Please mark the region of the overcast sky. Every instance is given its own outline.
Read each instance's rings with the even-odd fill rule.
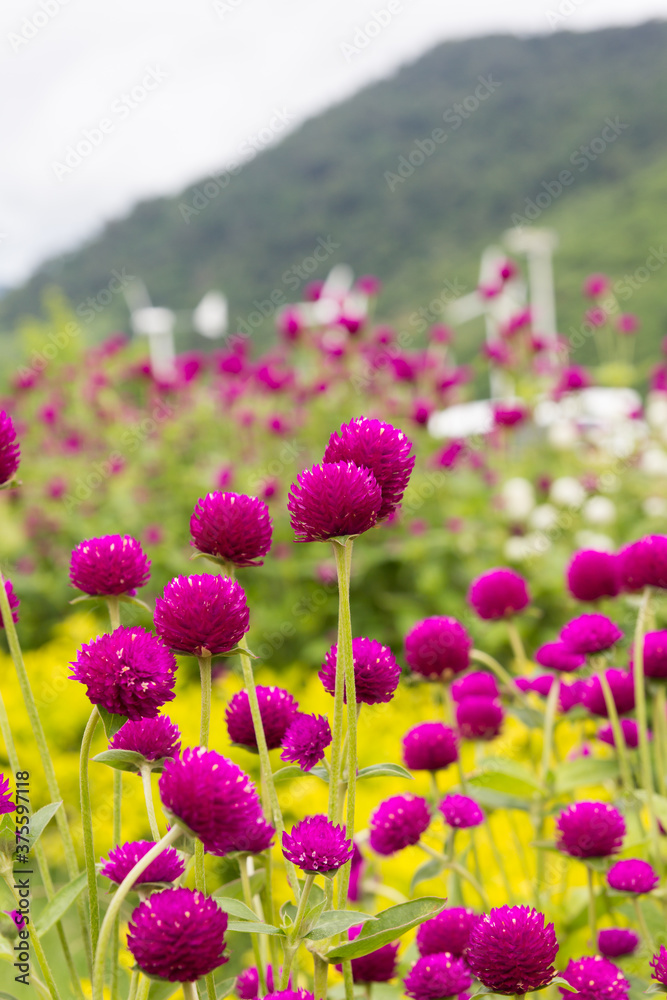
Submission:
[[[176,192],[187,184],[282,137],[297,124],[444,40],[501,31],[529,34],[565,29],[578,31],[606,25],[638,23],[652,17],[667,17],[667,0],[472,0],[464,4],[446,0],[113,0],[3,0],[0,6],[1,86],[0,129],[4,143],[0,192],[0,287],[20,282],[44,258],[76,246],[108,220],[126,213],[138,199]]]

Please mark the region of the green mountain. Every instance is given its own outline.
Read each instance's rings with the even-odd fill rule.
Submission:
[[[306,280],[324,276],[335,261],[348,261],[358,273],[375,273],[385,282],[378,314],[417,332],[421,316],[435,321],[441,303],[474,286],[480,250],[514,223],[556,228],[562,242],[556,259],[560,326],[564,331],[581,322],[581,279],[592,270],[607,272],[616,280],[621,307],[642,316],[641,356],[648,357],[667,328],[662,245],[667,215],[667,58],[667,21],[581,34],[562,32],[530,38],[495,36],[442,44],[388,79],[375,84],[309,122],[235,173],[205,178],[176,197],[147,200],[75,252],[51,260],[0,302],[0,325],[7,330],[20,315],[38,312],[45,287],[60,285],[83,317],[86,299],[107,288],[114,270],[142,275],[156,303],[182,308],[193,305],[209,287],[220,287],[230,295],[233,325],[246,324],[261,342],[269,337],[275,303],[298,300]],[[106,327],[128,322],[120,295],[101,314]],[[479,333],[472,329],[463,353],[473,352]]]

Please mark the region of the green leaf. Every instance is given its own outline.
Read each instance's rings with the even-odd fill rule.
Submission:
[[[228,897],[236,899],[241,899],[243,895],[243,886],[240,878],[226,883],[213,891],[212,895],[218,897]],[[250,877],[250,887],[253,895],[261,891],[265,884],[266,880],[266,871],[262,868],[253,873]]]
[[[235,931],[245,933],[258,933],[274,935],[282,935],[283,931],[278,927],[257,921],[229,921],[227,927],[228,931]]]
[[[234,989],[236,982],[236,977],[232,977],[224,980],[217,984],[216,985],[216,1000],[224,1000]]]
[[[143,755],[134,751],[118,749],[110,749],[102,752],[91,759],[92,761],[106,764],[113,768],[123,771],[127,771],[136,773],[140,773],[140,769],[145,760]],[[119,716],[115,716],[112,718],[119,718]]]
[[[484,776],[488,774],[495,775],[501,775],[528,786],[534,791],[540,791],[541,787],[540,782],[536,775],[529,769],[519,762],[510,758],[496,756],[484,758],[480,776]]]
[[[420,866],[413,875],[410,885],[410,895],[414,892],[415,887],[421,882],[438,876],[445,866],[445,859],[431,858]]]
[[[544,725],[544,713],[536,709],[529,706],[515,705],[508,709],[508,714],[515,717],[527,727],[531,729],[543,729]]]
[[[63,915],[87,885],[87,874],[83,871],[72,881],[59,890],[53,897],[35,920],[35,928],[38,934],[42,935],[52,927]]]
[[[111,739],[127,721],[127,717],[119,715],[112,714],[102,707],[98,705],[98,711],[104,727],[107,738]]]
[[[653,806],[657,817],[667,829],[667,798],[655,793],[652,797]],[[636,796],[643,804],[646,804],[647,798],[646,793],[644,789],[638,789],[634,791]]]
[[[3,991],[0,991],[0,1000],[17,1000],[16,996],[7,992]]]
[[[551,981],[550,985],[557,985],[570,992],[577,993],[579,992],[577,988],[570,983],[564,978],[560,976],[555,976]]]
[[[470,780],[470,784],[474,786],[474,797],[480,806],[490,809],[511,809],[516,810],[529,811],[531,807],[531,803],[529,799],[525,798],[520,798],[511,794],[479,785],[474,778]]]
[[[330,963],[335,963],[345,959],[364,956],[388,943],[392,942],[412,928],[441,912],[446,907],[446,899],[430,896],[395,905],[379,913],[375,921],[365,924],[359,936],[353,941],[345,942],[329,949],[324,957]]]
[[[484,759],[481,769],[470,778],[470,784],[475,787],[487,788],[525,800],[532,800],[536,793],[540,791],[540,785],[538,779],[526,768],[521,764],[513,760],[497,757]]]
[[[291,765],[282,768],[272,774],[274,781],[282,781],[294,778],[302,777],[308,772],[304,772],[298,765]]]
[[[309,775],[314,776],[319,778],[327,784],[329,783],[329,774],[328,770],[324,767],[320,766],[315,766],[310,770]]]
[[[304,937],[314,941],[322,940],[343,932],[354,926],[371,921],[375,922],[376,918],[368,914],[358,911],[330,910],[323,912],[319,921]]]
[[[257,915],[242,901],[227,897],[220,897],[215,900],[219,907],[225,912],[240,919],[245,920],[257,921]]]
[[[410,780],[414,780],[412,774],[402,766],[394,763],[379,763],[362,768],[358,771],[357,780],[364,778],[386,776],[406,778]]]
[[[30,818],[30,832],[28,840],[30,849],[36,843],[51,819],[55,814],[63,802],[59,801],[60,802],[50,803],[33,813]]]
[[[178,983],[156,980],[151,981],[148,996],[148,1000],[169,1000],[182,986]]]
[[[564,794],[582,786],[590,786],[604,783],[617,777],[619,773],[619,767],[616,760],[598,760],[587,757],[581,757],[574,760],[561,763],[553,771],[553,788],[556,795]]]

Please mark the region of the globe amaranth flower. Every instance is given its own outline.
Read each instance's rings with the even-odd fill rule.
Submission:
[[[556,821],[556,839],[558,849],[572,856],[582,858],[608,856],[619,852],[626,831],[625,822],[621,814],[613,807],[607,803],[595,801],[581,801],[566,807],[559,815]]]
[[[227,915],[220,909],[214,899],[199,892],[184,888],[171,888],[153,894],[134,910],[130,919],[127,945],[141,971],[152,977],[158,977],[173,982],[192,982],[212,972],[228,960],[224,954]]]
[[[416,942],[420,956],[443,952],[448,952],[457,957],[461,957],[468,945],[470,935],[480,918],[473,910],[463,907],[450,907],[421,924],[417,929]]]
[[[562,641],[547,643],[538,648],[535,654],[535,661],[542,666],[559,672],[570,673],[585,665],[587,659],[583,653],[575,653]]]
[[[258,498],[230,492],[213,492],[197,502],[190,522],[191,544],[201,552],[221,559],[236,566],[243,567],[262,565],[264,556],[270,551],[272,536],[272,524],[267,505]]]
[[[210,853],[220,857],[231,853],[258,854],[268,849],[273,843],[276,831],[272,825],[266,821],[263,815],[258,811],[252,820],[240,831],[229,834],[210,849]]]
[[[368,530],[376,524],[382,503],[382,492],[372,473],[350,461],[316,465],[300,474],[291,489],[287,504],[293,529],[298,542],[324,541],[343,536],[356,536]]]
[[[14,592],[11,582],[12,581],[6,580],[4,584],[11,612],[12,619],[15,624],[19,621],[17,610],[21,602]],[[2,614],[0,611],[0,627],[4,628],[4,622],[2,618]]]
[[[598,950],[603,956],[611,958],[624,956],[630,954],[635,951],[640,942],[639,936],[632,930],[628,928],[607,928],[599,931],[598,938]]]
[[[294,697],[286,690],[278,687],[258,685],[256,689],[258,702],[268,749],[274,749],[281,746],[285,734],[297,715],[299,707]],[[232,696],[225,714],[228,733],[231,741],[257,753],[258,749],[252,718],[248,693],[245,689]]]
[[[415,463],[415,457],[411,454],[412,444],[402,431],[378,420],[360,417],[342,426],[339,433],[333,433],[325,450],[323,459],[325,463],[352,461],[358,466],[368,469],[373,475],[380,488],[382,498],[377,520],[382,520],[399,507]]]
[[[458,747],[456,734],[453,729],[439,722],[425,722],[414,727],[406,733],[402,740],[403,760],[406,767],[411,770],[427,770],[433,772],[444,769],[458,760]]]
[[[617,556],[608,552],[587,549],[575,553],[566,571],[566,579],[568,590],[578,600],[588,602],[595,601],[605,597],[616,597],[620,592],[621,586],[619,576]]]
[[[640,590],[647,586],[651,586],[663,589],[667,588],[667,535],[649,535],[621,549],[618,555],[619,569],[619,575],[623,589],[629,591]]]
[[[635,720],[631,719],[620,719],[620,724],[625,744],[628,748],[633,749],[637,748],[639,741],[638,726]],[[615,739],[612,726],[609,724],[600,728],[597,733],[597,738],[611,746],[615,746]],[[647,732],[648,739],[652,739],[652,734]]]
[[[162,598],[157,598],[154,618],[156,631],[174,651],[200,656],[224,654],[233,649],[249,629],[249,615],[245,592],[238,582],[218,575],[204,574],[177,577],[167,584]]]
[[[290,989],[276,991],[265,995],[264,1000],[314,1000],[314,994],[304,988],[300,988],[296,990]]]
[[[653,956],[649,963],[653,970],[651,978],[667,986],[667,948],[661,945],[659,952]]]
[[[332,734],[328,720],[325,716],[310,715],[299,713],[294,716],[283,737],[281,759],[291,763],[296,763],[305,771],[309,771],[323,759],[325,750],[332,742]]]
[[[464,627],[453,617],[437,616],[425,619],[417,623],[407,635],[405,641],[405,650],[406,660],[411,670],[427,679],[448,680],[465,670],[469,666],[472,641]]]
[[[462,738],[473,740],[491,740],[498,736],[501,730],[504,717],[504,713],[500,700],[479,696],[473,696],[463,699],[456,707],[456,720],[458,729]]]
[[[643,656],[643,669],[645,676],[656,678],[667,678],[667,630],[647,632],[644,637]],[[630,667],[634,665],[634,660],[631,656]]]
[[[454,828],[468,828],[475,827],[484,822],[484,813],[477,803],[472,799],[464,795],[458,794],[452,794],[445,797],[439,804],[438,808],[447,824]]]
[[[513,570],[502,568],[497,568],[485,572],[472,583],[468,593],[468,601],[480,618],[487,620],[495,620],[511,616],[523,610],[530,602],[530,596],[525,579]]]
[[[566,968],[560,975],[577,990],[576,996],[584,1000],[627,1000],[630,984],[619,968],[606,958],[600,955],[584,956],[578,960],[570,960]],[[564,987],[559,987],[561,995],[570,998],[574,995]]]
[[[181,743],[181,735],[177,725],[173,723],[167,716],[159,716],[150,719],[128,720],[109,741],[109,749],[126,750],[141,754],[146,761],[153,761],[171,757],[177,757],[180,751]]]
[[[429,826],[431,817],[427,801],[420,797],[407,794],[390,797],[381,803],[370,817],[370,847],[379,854],[387,856],[418,842],[421,836]]]
[[[314,815],[307,818],[293,826],[291,834],[283,833],[282,846],[285,857],[295,865],[306,873],[322,874],[330,878],[353,857],[352,841],[346,839],[344,827],[333,825],[324,815]]]
[[[350,869],[350,876],[348,888],[348,901],[352,902],[356,902],[360,900],[362,896],[362,877],[366,862],[356,842],[353,840],[353,852]]]
[[[13,812],[15,811],[16,806],[12,799],[12,794],[10,787],[9,779],[0,773],[0,815]]]
[[[124,594],[132,595],[147,582],[150,576],[150,562],[145,555],[139,542],[130,536],[110,535],[81,541],[72,552],[69,575],[73,586],[92,596],[116,596]]]
[[[632,711],[635,707],[634,678],[631,672],[612,668],[604,671],[618,714],[623,715]],[[604,698],[600,676],[594,675],[586,680],[582,695],[582,703],[592,714],[607,717],[608,713]]]
[[[355,637],[352,642],[355,682],[355,696],[357,704],[364,703],[369,705],[389,702],[393,697],[399,684],[401,669],[390,649],[377,641],[366,637]],[[333,696],[335,692],[336,664],[338,647],[335,643],[327,653],[318,675],[326,691]],[[346,689],[344,687],[344,702],[347,703]]]
[[[451,688],[452,699],[456,702],[460,702],[467,697],[478,696],[497,698],[500,694],[497,683],[493,675],[485,671],[472,671],[453,682]]]
[[[417,960],[404,980],[405,993],[414,1000],[442,1000],[442,998],[453,997],[465,992],[471,986],[471,977],[469,969],[464,960],[449,953],[445,952],[426,955]]]
[[[80,649],[77,660],[70,665],[75,669],[70,677],[84,684],[91,704],[103,706],[109,713],[126,716],[132,720],[155,717],[163,704],[174,698],[176,661],[171,651],[157,638],[142,627],[129,628],[121,626],[111,633],[103,635]]]
[[[545,915],[527,906],[503,906],[492,910],[481,918],[471,932],[469,943],[464,955],[472,973],[488,989],[503,995],[522,994],[541,989],[549,984],[555,975],[553,965],[558,949],[553,923],[545,924]]]
[[[159,781],[160,796],[166,811],[201,840],[207,850],[213,850],[245,835],[249,827],[262,818],[260,801],[256,788],[250,779],[238,766],[215,751],[198,747],[185,749],[179,760],[168,760]]]
[[[572,652],[582,654],[590,654],[600,652],[610,648],[623,637],[623,632],[606,616],[599,614],[586,614],[573,619],[564,626],[560,634],[560,639]]]
[[[607,882],[610,887],[617,890],[637,894],[642,894],[650,892],[655,888],[659,881],[658,874],[648,862],[638,859],[625,859],[616,862],[607,873]]]
[[[351,959],[351,965],[353,980],[356,983],[388,982],[396,975],[397,957],[399,942],[386,944],[364,956]],[[362,925],[349,928],[348,935],[349,940],[355,940],[361,932]],[[342,971],[342,965],[335,965],[338,971]]]
[[[257,967],[250,967],[239,974],[236,980],[235,991],[240,1000],[257,1000],[259,993],[259,977]],[[267,990],[270,992],[274,990],[274,978],[272,964],[267,964],[265,971]],[[290,976],[289,983],[291,989],[292,980]]]
[[[109,851],[109,858],[100,873],[116,884],[120,884],[138,862],[155,846],[154,842],[142,840],[134,842],[128,842],[113,848]],[[140,885],[146,883],[172,883],[183,874],[186,867],[175,849],[167,846],[148,866],[136,880],[135,885]]]
[[[5,485],[13,479],[18,469],[20,461],[20,450],[14,425],[9,415],[4,411],[0,411],[0,486]]]

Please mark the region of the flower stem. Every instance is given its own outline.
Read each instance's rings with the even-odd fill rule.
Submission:
[[[545,783],[550,764],[554,738],[555,718],[558,707],[560,688],[560,676],[555,674],[546,702],[544,722],[543,752],[541,766],[541,781]]]
[[[333,726],[331,750],[331,763],[329,787],[328,820],[334,823],[338,822],[340,789],[342,770],[343,725],[345,686],[345,665],[344,654],[345,640],[342,633],[340,579],[341,547],[345,553],[348,545],[352,546],[351,540],[343,546],[334,540],[332,544],[339,582],[339,609],[336,668],[334,695]],[[345,569],[342,570],[345,578]]]
[[[122,772],[114,768],[113,775],[113,846],[119,845],[121,841],[121,818],[122,796]],[[111,973],[111,994],[112,1000],[116,1000],[118,989],[119,957],[120,951],[120,920],[118,915],[114,923],[113,936],[113,947]]]
[[[513,618],[508,618],[506,621],[509,639],[513,654],[516,661],[520,668],[522,669],[527,660],[523,643],[519,631]]]
[[[259,989],[259,995],[263,996],[267,993],[266,984],[266,978],[263,963],[258,934],[251,933],[250,935],[256,966],[258,971]],[[251,887],[248,868],[248,860],[247,856],[239,857],[239,868],[245,904],[248,908],[254,912]]]
[[[520,702],[526,707],[532,708],[526,696],[516,684],[515,680],[499,662],[488,654],[481,650],[473,649],[470,654],[470,658],[479,662],[489,667],[503,683],[507,685]]]
[[[624,735],[611,689],[604,670],[601,670],[598,675],[608,716],[611,724],[616,753],[618,760],[624,792],[628,797],[632,796],[633,788],[632,775]]]
[[[640,902],[639,896],[635,895],[634,894],[633,903],[639,927],[646,944],[652,953],[655,953],[657,949],[655,943],[646,923],[645,917]]]
[[[318,954],[314,954],[314,1000],[325,1000],[327,994],[328,974],[328,963],[322,958]]]
[[[634,684],[636,715],[638,730],[642,780],[645,791],[649,820],[649,833],[654,863],[660,875],[665,872],[660,851],[658,829],[653,800],[653,778],[647,729],[647,713],[644,668],[644,636],[650,604],[651,591],[648,585],[643,592],[635,630],[633,655],[634,663]]]
[[[474,876],[465,868],[457,862],[450,858],[446,857],[441,853],[436,851],[420,840],[417,845],[429,855],[444,862],[444,867],[456,873],[473,887],[483,903],[485,909],[489,910],[489,903],[488,898],[483,888]]]
[[[597,944],[596,902],[593,878],[593,871],[591,867],[586,865],[588,892],[588,905],[589,917],[588,921],[591,934],[591,948],[596,950]]]
[[[94,847],[88,766],[92,740],[100,717],[97,706],[94,706],[83,735],[80,754],[80,796],[85,868],[86,866],[90,916],[90,934],[93,950],[97,949],[100,922]]]
[[[208,748],[210,728],[211,702],[211,656],[199,656],[198,661],[200,670],[201,686],[200,742],[201,747]]]
[[[184,1000],[198,1000],[197,986],[195,982],[186,982],[182,984],[183,996]]]
[[[351,960],[347,959],[342,961],[342,970],[344,982],[346,1000],[354,1000],[354,984],[352,971]]]
[[[160,839],[159,828],[157,822],[154,804],[151,776],[151,769],[144,763],[140,769],[147,812],[152,836],[156,842]]]
[[[667,715],[667,702],[664,681],[660,680],[656,685],[656,692],[654,702],[653,723],[654,752],[656,767],[656,774],[659,793],[664,796],[667,792],[667,786],[665,778]]]
[[[507,896],[510,905],[514,905],[515,901],[514,893],[498,847],[493,832],[490,817],[487,815],[485,819],[485,827],[495,862],[501,876]]]
[[[287,990],[292,962],[298,948],[300,939],[299,934],[309,896],[315,877],[315,873],[305,873],[304,885],[300,895],[293,928],[289,936],[289,942],[285,948],[284,960],[280,980],[279,990]]]
[[[33,921],[27,921],[27,927],[30,937],[30,941],[42,971],[49,993],[54,1000],[60,1000],[60,995],[47,960]],[[13,898],[16,903],[16,908],[20,911],[19,899],[16,891],[14,888],[14,878],[11,871],[4,871],[3,877]]]
[[[358,719],[349,593],[352,546],[352,540],[348,540],[343,544],[334,541],[333,546],[338,578],[339,607],[337,661],[337,675],[339,661],[342,661],[347,709],[347,794],[346,835],[349,841],[354,838],[355,820],[357,762],[357,717]],[[338,873],[338,909],[345,908],[349,884],[351,864],[349,860]]]

